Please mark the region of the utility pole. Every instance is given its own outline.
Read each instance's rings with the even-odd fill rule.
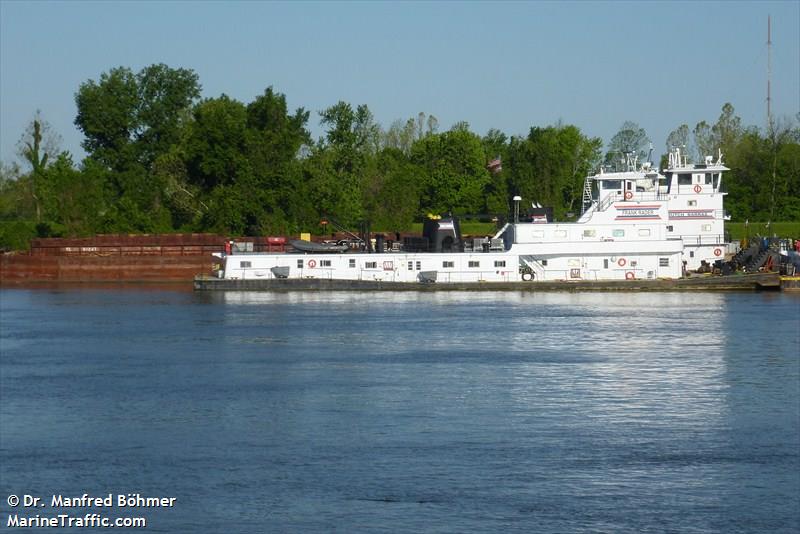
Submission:
[[[778,152],[776,130],[773,123],[771,112],[771,16],[768,14],[768,41],[767,39],[768,53],[767,92],[767,134],[771,142],[773,153],[770,200],[770,221],[773,220],[775,208],[776,185],[777,179],[777,154]]]
[[[771,102],[771,33],[771,17],[772,16],[768,15],[768,38],[767,42],[768,50],[768,58],[767,81],[767,115],[768,127],[772,127]]]

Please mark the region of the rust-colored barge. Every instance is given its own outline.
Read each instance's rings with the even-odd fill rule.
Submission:
[[[7,253],[0,256],[0,284],[5,285],[51,282],[191,282],[196,274],[212,274],[212,253],[224,251],[228,237],[211,234],[141,234],[136,235],[102,235],[86,238],[44,238],[32,240],[30,252],[24,253]]]

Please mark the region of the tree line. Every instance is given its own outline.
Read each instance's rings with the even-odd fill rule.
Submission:
[[[494,128],[479,136],[463,121],[442,132],[434,115],[422,114],[381,127],[365,104],[355,105],[341,101],[317,113],[325,135],[315,141],[307,128],[312,113],[302,108],[290,112],[284,95],[269,87],[247,104],[224,95],[202,99],[199,78],[192,70],[157,64],[136,72],[120,66],[80,85],[75,96],[77,111],[75,124],[84,135],[82,145],[87,155],[80,163],[59,147],[58,136],[38,112],[18,143],[20,162],[2,166],[0,181],[0,248],[22,248],[35,236],[81,236],[103,233],[217,232],[227,235],[272,235],[322,231],[320,219],[331,216],[349,228],[367,220],[375,230],[404,231],[427,214],[450,213],[486,217],[507,215],[513,196],[553,207],[557,218],[565,221],[580,213],[584,177],[602,165],[613,168],[625,153],[637,153],[643,162],[650,139],[636,123],[625,122],[603,152],[603,140],[587,136],[575,125],[532,126],[526,135],[508,135]],[[666,147],[682,146],[697,162],[721,149],[729,166],[727,207],[735,220],[800,220],[800,117],[766,128],[744,127],[730,104],[725,104],[715,124],[679,125],[670,135]]]

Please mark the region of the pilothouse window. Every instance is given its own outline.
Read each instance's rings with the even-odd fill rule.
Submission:
[[[692,183],[692,175],[690,174],[679,174],[678,177],[678,184],[681,185],[691,185]]]

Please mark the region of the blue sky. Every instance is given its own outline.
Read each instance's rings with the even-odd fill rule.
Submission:
[[[29,2],[0,0],[0,158],[6,164],[16,159],[16,144],[37,108],[63,139],[63,148],[82,158],[81,134],[74,126],[74,95],[80,84],[118,65],[137,70],[154,62],[193,69],[199,76],[205,98],[225,94],[248,103],[270,85],[286,95],[290,108],[304,107],[312,112],[309,126],[315,138],[322,135],[317,112],[341,100],[354,104],[367,104],[383,127],[423,112],[437,116],[442,130],[465,120],[481,136],[492,127],[513,135],[560,121],[577,125],[587,134],[608,141],[627,119],[645,127],[659,154],[670,131],[685,121],[692,127],[700,120],[715,122],[725,101],[732,103],[745,124],[763,126],[766,117],[767,15],[772,14],[772,96],[775,115],[793,116],[800,111],[800,2],[313,2]]]

